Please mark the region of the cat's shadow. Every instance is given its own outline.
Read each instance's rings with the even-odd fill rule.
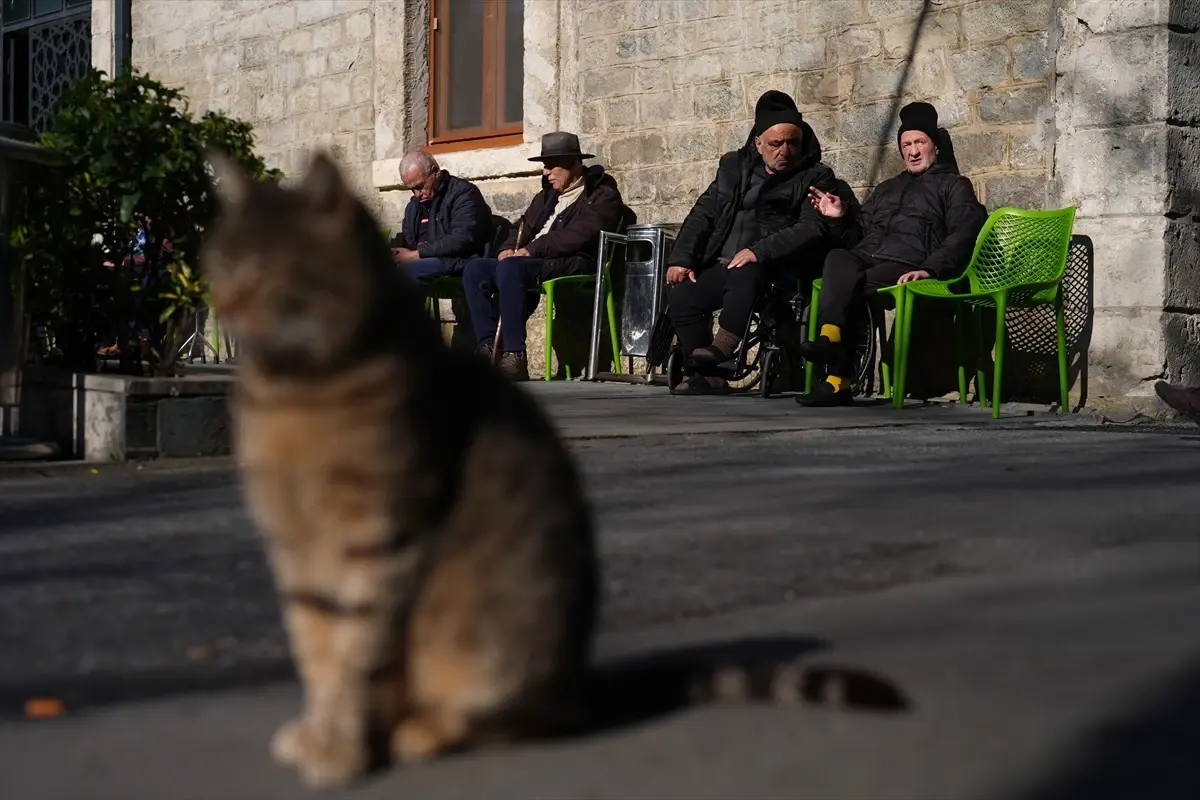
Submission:
[[[653,722],[697,704],[688,696],[691,690],[687,675],[699,666],[735,666],[746,686],[742,688],[761,694],[770,691],[769,683],[777,676],[776,664],[794,662],[802,671],[804,677],[795,688],[798,702],[815,705],[827,703],[847,709],[894,712],[908,710],[912,703],[891,679],[866,669],[841,663],[810,661],[808,657],[828,648],[828,643],[817,638],[790,636],[734,639],[645,652],[616,659],[601,660],[597,665],[597,691],[600,696],[593,703],[601,712],[580,735],[591,736]],[[837,699],[824,697],[834,682],[838,682]]]
[[[502,751],[582,741],[657,723],[689,708],[704,706],[689,697],[693,688],[689,680],[699,666],[734,667],[744,681],[743,686],[759,696],[778,673],[777,665],[795,663],[804,676],[790,706],[825,707],[835,711],[894,713],[910,711],[912,704],[908,697],[891,679],[870,670],[840,662],[810,661],[807,657],[828,648],[828,643],[808,636],[740,639],[660,649],[617,658],[602,659],[597,661],[590,705],[598,714],[580,729],[524,739],[499,746]],[[377,777],[395,767],[386,751],[386,743],[380,740],[374,743],[374,772]],[[471,749],[441,753],[437,760],[452,759],[480,752]],[[760,701],[747,701],[759,705],[771,705]]]

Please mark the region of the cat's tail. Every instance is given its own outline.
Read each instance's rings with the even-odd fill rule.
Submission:
[[[589,699],[594,726],[600,728],[629,724],[693,706],[721,703],[759,703],[782,706],[885,712],[907,711],[911,703],[896,684],[884,676],[861,668],[831,664],[809,664],[795,658],[744,663],[687,664],[641,664],[598,670]]]

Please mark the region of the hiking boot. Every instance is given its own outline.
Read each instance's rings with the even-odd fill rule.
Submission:
[[[844,358],[845,350],[843,343],[839,342],[833,342],[825,336],[820,336],[815,340],[808,340],[801,343],[798,349],[802,358],[815,364],[826,366],[837,364]]]
[[[478,343],[475,352],[482,358],[490,363],[493,357],[493,352],[491,342],[486,341]]]
[[[795,399],[798,404],[808,407],[841,407],[853,405],[853,396],[849,388],[835,390],[833,385],[827,381],[821,381],[810,394],[798,394]]]
[[[527,358],[525,351],[506,351],[501,356],[498,367],[505,376],[515,381],[529,381]]]
[[[1160,380],[1154,385],[1157,396],[1172,409],[1186,416],[1194,422],[1200,425],[1200,387],[1190,387],[1176,386]]]

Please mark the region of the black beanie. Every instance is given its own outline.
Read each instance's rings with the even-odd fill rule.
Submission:
[[[907,131],[919,131],[925,133],[935,145],[939,142],[938,129],[938,115],[935,107],[928,103],[919,101],[910,103],[902,108],[899,113],[901,123],[897,136],[897,145],[900,146],[900,137]]]
[[[786,93],[775,90],[769,90],[762,95],[757,102],[755,112],[754,135],[759,136],[768,129],[778,124],[786,123],[801,127],[803,119],[793,99]]]

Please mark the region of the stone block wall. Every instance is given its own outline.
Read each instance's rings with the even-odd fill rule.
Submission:
[[[768,88],[791,93],[822,143],[825,159],[864,196],[867,188],[900,168],[895,137],[898,104],[919,99],[933,102],[954,138],[956,153],[989,206],[1011,203],[1040,206],[1044,202],[1050,159],[1052,59],[1046,34],[1053,18],[1051,0],[930,3],[924,15],[922,0],[795,0],[664,2],[582,0],[580,30],[582,127],[600,143],[602,158],[618,172],[622,187],[642,217],[678,223],[710,180],[720,153],[745,143],[757,98]]]
[[[133,67],[184,91],[196,112],[212,108],[254,124],[259,147],[269,163],[291,176],[303,170],[308,149],[317,144],[328,145],[345,166],[353,182],[365,192],[369,187],[375,143],[373,0],[132,0]]]

